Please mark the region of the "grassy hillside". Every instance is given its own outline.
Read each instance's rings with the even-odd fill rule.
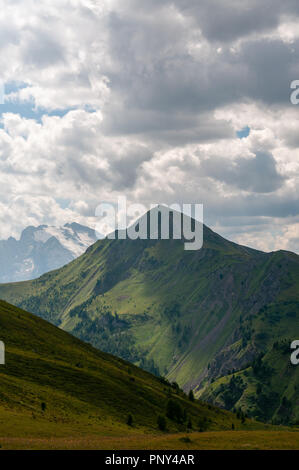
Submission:
[[[117,436],[113,435],[99,436],[94,435],[61,437],[54,436],[48,437],[12,438],[0,438],[0,443],[1,449],[48,450],[138,450],[209,450],[298,450],[299,446],[299,432],[283,430],[268,431],[250,431],[215,431],[195,433],[148,435],[131,433],[128,435]]]
[[[200,395],[203,399],[217,404],[231,410],[239,408],[252,417],[279,424],[299,424],[299,403],[298,399],[299,381],[299,368],[290,363],[290,345],[298,330],[291,334],[292,319],[298,319],[298,303],[290,301],[285,301],[278,304],[270,304],[266,307],[260,309],[258,313],[240,322],[240,330],[245,331],[250,338],[250,343],[238,341],[229,347],[246,354],[246,348],[254,346],[258,352],[254,361],[245,366],[243,370],[225,375],[212,383],[207,383],[207,387],[200,390]],[[211,369],[221,358],[217,356],[211,365]]]
[[[112,449],[171,448],[175,449],[202,448],[252,448],[297,448],[299,444],[299,433],[281,429],[278,433],[274,427],[263,425],[248,419],[244,422],[234,414],[200,402],[190,400],[175,386],[119,359],[99,351],[35,316],[1,301],[0,306],[0,334],[6,345],[6,365],[0,367],[0,449]],[[167,429],[162,432],[157,425],[158,416],[165,416]],[[173,410],[181,409],[182,414],[169,414],[171,401]],[[130,426],[127,421],[130,413],[134,418]]]
[[[299,255],[282,251],[268,254],[237,245],[226,240],[204,226],[204,247],[198,251],[185,251],[181,240],[103,240],[90,247],[85,254],[65,267],[47,274],[34,281],[0,286],[0,297],[40,316],[99,348],[128,360],[154,373],[167,376],[170,381],[175,381],[187,391],[191,388],[199,395],[203,392],[208,399],[224,402],[214,391],[213,382],[224,375],[229,382],[231,372],[249,368],[261,354],[266,359],[274,347],[274,343],[299,337]],[[277,407],[267,415],[267,420],[280,419],[278,411],[285,394],[291,402],[290,423],[299,420],[297,404],[292,390],[285,391],[289,384],[288,374],[281,375],[278,363],[283,368],[288,366],[289,359],[286,353],[276,364],[270,383],[266,384],[261,375],[253,380],[263,387],[275,388]],[[239,397],[229,408],[240,406],[253,415],[264,419],[261,405],[250,407],[247,398],[253,386],[246,382],[241,402]],[[290,387],[299,386],[297,369],[291,371],[292,377]],[[225,388],[227,382],[221,378],[221,382]],[[276,378],[278,373],[283,383]],[[281,423],[287,421],[281,416]]]
[[[0,367],[0,421],[8,420],[1,433],[2,437],[11,435],[17,432],[35,431],[39,436],[48,430],[52,432],[61,425],[70,428],[78,425],[79,428],[105,432],[159,432],[157,421],[158,416],[166,416],[168,431],[186,431],[190,420],[194,429],[230,429],[233,422],[239,427],[239,421],[234,415],[197,402],[192,402],[176,387],[170,386],[167,382],[117,358],[99,351],[39,318],[1,301],[0,306],[0,335],[6,346],[6,365]],[[170,401],[182,411],[182,416],[176,414],[168,417]],[[130,413],[133,418],[133,426],[128,426],[127,420]]]

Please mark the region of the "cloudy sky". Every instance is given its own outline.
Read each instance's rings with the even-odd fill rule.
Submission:
[[[0,107],[0,237],[18,236],[26,225],[63,224],[73,220],[93,226],[96,206],[103,201],[114,201],[118,195],[126,195],[129,201],[143,203],[199,202],[204,204],[205,222],[219,233],[237,242],[264,250],[287,249],[299,252],[299,107],[290,103],[291,82],[299,78],[299,2],[293,0],[98,0],[0,0],[0,79],[5,85],[5,102]]]

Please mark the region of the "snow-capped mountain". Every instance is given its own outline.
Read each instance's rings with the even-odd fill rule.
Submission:
[[[68,263],[80,255],[92,244],[96,241],[95,231],[89,228],[76,223],[66,224],[62,227],[57,227],[42,225],[38,227],[29,226],[23,231],[19,241],[12,237],[7,240],[0,240],[0,283],[14,282],[32,279],[38,277],[46,272],[56,269]]]

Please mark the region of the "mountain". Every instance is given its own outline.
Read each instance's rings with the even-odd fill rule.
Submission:
[[[1,448],[7,448],[12,445],[32,446],[33,439],[37,439],[40,444],[44,438],[48,449],[53,444],[52,439],[67,437],[72,439],[103,437],[145,435],[144,442],[150,434],[161,435],[157,422],[159,416],[165,417],[168,432],[186,431],[192,421],[192,430],[231,430],[233,422],[236,429],[262,428],[256,423],[248,421],[244,424],[233,414],[219,410],[207,404],[192,401],[176,386],[172,386],[164,379],[160,379],[122,360],[98,350],[39,318],[0,300],[0,336],[6,347],[6,364],[0,367],[0,422],[5,423],[4,434],[0,433]],[[128,425],[128,416],[132,414],[132,424]]]
[[[184,250],[184,240],[155,240],[107,239],[96,242],[80,257],[63,268],[49,273],[34,281],[0,286],[0,297],[40,316],[69,332],[101,349],[119,356],[154,373],[166,376],[171,381],[175,381],[187,391],[192,388],[197,395],[230,409],[241,409],[250,416],[267,421],[273,420],[278,423],[296,423],[299,418],[299,406],[296,394],[299,384],[299,368],[291,365],[289,344],[299,337],[299,255],[284,251],[265,253],[232,243],[203,226],[204,242],[202,249],[195,251]]]
[[[12,237],[7,240],[0,240],[0,282],[14,282],[28,280],[35,278],[51,270],[56,269],[68,263],[80,255],[92,244],[97,240],[94,230],[76,223],[71,223],[58,228],[44,225],[37,227],[30,226],[23,230],[19,241]]]

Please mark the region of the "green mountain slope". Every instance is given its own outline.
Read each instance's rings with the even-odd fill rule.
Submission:
[[[6,346],[6,364],[0,367],[0,437],[43,436],[102,434],[106,436],[113,434],[158,432],[157,417],[166,415],[168,431],[185,431],[191,419],[193,430],[198,430],[201,425],[205,429],[231,429],[233,421],[240,429],[240,420],[230,413],[219,410],[205,404],[190,401],[184,393],[160,379],[120,359],[99,351],[66,333],[43,320],[0,300],[0,335]],[[128,426],[127,421],[130,413],[133,418],[132,426]],[[170,401],[174,412],[169,411]],[[248,422],[247,430],[254,425]]]
[[[172,381],[176,381],[187,390],[193,388],[199,396],[204,391],[210,399],[216,399],[208,390],[209,384],[233,371],[247,368],[260,354],[269,355],[275,341],[299,338],[299,255],[281,251],[268,254],[237,245],[224,239],[204,226],[204,247],[198,251],[184,251],[183,240],[103,240],[90,247],[85,254],[65,267],[45,275],[34,281],[0,286],[0,297],[42,317],[101,349],[119,356],[153,372],[165,375]],[[299,419],[297,406],[291,397],[292,405],[289,419],[293,421]],[[284,398],[281,388],[277,388],[277,407]],[[292,369],[293,383],[298,385],[298,369]],[[242,405],[250,412],[249,404],[244,391]],[[273,409],[266,418],[271,420],[278,411]],[[251,412],[262,418],[259,406]],[[289,356],[285,355],[282,364],[288,364]],[[238,399],[230,408],[240,404]],[[283,378],[284,387],[288,382]],[[259,378],[260,385],[265,386]]]
[[[253,345],[256,350],[255,360],[246,365],[243,370],[220,377],[200,391],[200,396],[204,399],[227,409],[234,410],[239,408],[252,417],[265,421],[271,421],[275,424],[299,424],[299,402],[298,398],[299,382],[299,367],[291,364],[290,357],[290,345],[296,335],[298,338],[298,323],[294,323],[293,319],[298,322],[298,303],[291,301],[282,301],[278,303],[273,303],[259,310],[257,314],[240,322],[239,335],[245,334],[246,340],[238,341],[222,352],[222,358],[218,355],[210,366],[211,375],[215,378],[219,376],[218,372],[213,373],[213,367],[217,366],[217,362],[225,360],[226,353],[230,357],[230,350],[234,349],[240,353],[246,355],[246,350]],[[238,369],[238,361],[231,363],[231,370]],[[247,337],[251,339],[247,344]]]

